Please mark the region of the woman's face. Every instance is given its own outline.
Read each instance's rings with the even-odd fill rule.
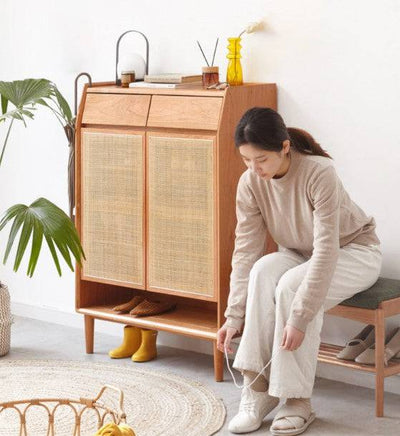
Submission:
[[[288,157],[288,153],[290,149],[290,140],[283,141],[283,149],[279,152],[263,150],[254,146],[251,144],[245,144],[240,146],[239,149],[240,154],[246,166],[264,180],[269,180],[274,177],[278,178],[286,174],[290,164]]]

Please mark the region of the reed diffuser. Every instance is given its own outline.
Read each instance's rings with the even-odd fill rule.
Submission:
[[[219,67],[214,65],[215,56],[219,40],[219,38],[217,38],[214,49],[212,60],[210,65],[198,40],[197,43],[205,61],[208,66],[202,67],[202,84],[205,89],[211,86],[217,85],[219,82]]]

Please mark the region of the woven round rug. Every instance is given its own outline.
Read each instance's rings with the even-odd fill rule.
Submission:
[[[123,365],[67,361],[16,361],[0,359],[0,403],[37,398],[64,398],[75,399],[96,397],[103,385],[112,385],[122,390],[124,394],[124,407],[128,423],[135,432],[136,436],[197,436],[206,436],[214,434],[222,427],[226,414],[224,404],[210,389],[199,382],[190,380],[171,373],[138,369]],[[73,436],[73,415],[65,405],[55,417],[56,436]],[[28,436],[45,436],[48,417],[44,410],[31,416],[27,424]],[[7,411],[0,414],[0,435],[19,436],[19,429],[15,425],[15,420],[10,419]],[[82,425],[81,436],[92,436],[96,431],[96,418],[94,414]],[[109,407],[118,408],[119,396],[111,391],[104,400]]]

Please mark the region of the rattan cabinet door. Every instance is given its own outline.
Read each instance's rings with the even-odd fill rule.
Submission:
[[[82,193],[82,239],[86,260],[83,265],[83,278],[107,282],[116,282],[124,286],[144,287],[144,251],[143,246],[144,230],[144,134],[113,133],[90,131],[82,129],[82,161],[81,165]]]
[[[153,133],[149,133],[147,138],[148,154],[148,174],[147,178],[148,206],[148,285],[151,290],[162,291],[200,298],[214,299],[215,250],[214,245],[215,216],[214,167],[214,147],[215,139],[211,137],[203,138],[185,135],[176,137]]]

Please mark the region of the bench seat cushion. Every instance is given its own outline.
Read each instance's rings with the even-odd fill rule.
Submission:
[[[368,309],[377,309],[381,302],[395,298],[400,297],[400,280],[379,277],[377,281],[373,286],[366,290],[354,295],[354,296],[341,302],[340,305],[356,307]]]

